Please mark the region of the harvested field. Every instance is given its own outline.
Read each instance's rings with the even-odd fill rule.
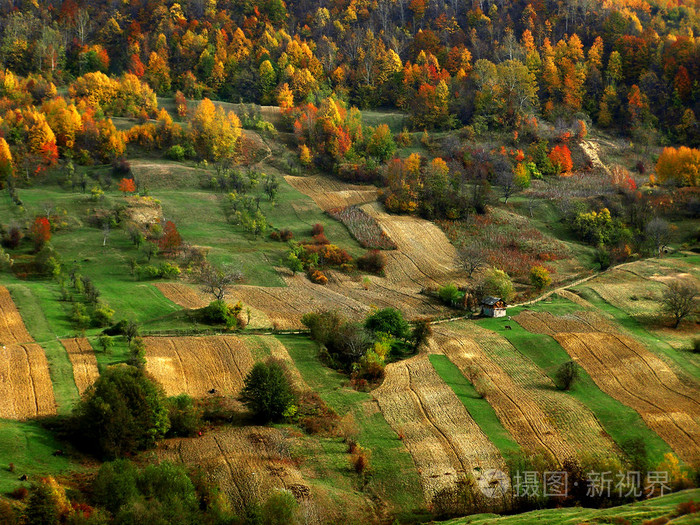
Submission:
[[[165,442],[163,447],[157,452],[159,459],[183,463],[188,466],[201,468],[211,480],[215,482],[232,503],[236,511],[242,511],[250,503],[264,499],[274,488],[285,488],[291,491],[300,503],[309,502],[312,497],[310,489],[291,457],[289,444],[283,432],[278,429],[266,427],[249,427],[239,428],[223,427],[201,437],[172,439]]]
[[[494,467],[505,471],[505,462],[495,446],[487,438],[451,389],[436,373],[427,356],[423,354],[401,362],[389,364],[386,369],[386,379],[373,393],[385,418],[401,438],[411,454],[420,475],[426,499],[429,503],[439,491],[451,487],[467,473],[478,475],[478,469],[486,470]]]
[[[552,336],[560,332],[601,332],[612,333],[616,332],[615,328],[598,314],[594,312],[578,312],[559,316],[546,312],[534,312],[526,310],[519,314],[514,318],[518,323],[529,332],[546,334]]]
[[[440,326],[434,329],[434,335],[431,344],[431,350],[437,353],[444,353],[462,372],[492,406],[502,424],[519,444],[528,452],[545,454],[560,462],[568,458],[577,456],[575,447],[567,442],[540,406],[532,398],[532,393],[517,382],[500,366],[487,356],[479,344],[463,333]]]
[[[76,386],[81,396],[84,392],[99,376],[99,372],[93,349],[86,338],[75,338],[71,339],[62,339],[61,343],[67,351],[70,360],[73,367],[73,374]]]
[[[582,307],[587,308],[592,308],[593,306],[590,302],[578,295],[568,290],[564,289],[559,289],[555,293],[559,296],[572,302]]]
[[[436,286],[450,282],[460,282],[464,280],[463,274],[457,267],[457,252],[441,229],[431,222],[414,216],[391,215],[383,211],[378,203],[373,203],[362,206],[363,210],[376,219],[380,226],[397,246],[397,251],[386,252],[387,264],[384,271],[389,282],[418,290],[427,286]]]
[[[392,250],[397,248],[396,244],[390,239],[386,233],[379,225],[376,219],[357,206],[348,206],[341,208],[335,208],[327,210],[328,214],[337,220],[343,222],[355,239],[359,242],[362,247],[369,249],[388,250]]]
[[[609,395],[637,411],[649,427],[662,437],[681,458],[690,463],[700,460],[700,386],[695,379],[686,378],[682,381],[667,364],[630,337],[619,334],[612,330],[602,331],[596,329],[585,321],[552,322],[552,315],[529,313],[528,318],[516,317],[526,329],[552,335],[589,374],[600,388]],[[576,330],[585,327],[591,328],[586,330]]]
[[[154,284],[166,298],[184,308],[189,309],[198,309],[206,306],[215,298],[212,296],[207,297],[204,293],[197,290],[195,288],[182,283],[168,283],[160,282]],[[265,313],[255,308],[250,308],[250,313],[244,307],[242,314],[248,323],[246,327],[253,328],[267,328],[273,325]],[[236,298],[228,298],[234,303],[239,300]]]
[[[168,396],[186,393],[194,397],[205,397],[211,389],[215,389],[217,394],[226,395],[237,395],[243,386],[243,379],[255,362],[242,337],[224,336],[190,337],[145,337],[147,370],[160,382]]]
[[[173,283],[159,282],[153,284],[166,298],[184,308],[191,309],[201,308],[210,304],[205,298],[192,288],[184,284],[178,283]]]
[[[344,183],[322,175],[306,176],[294,176],[288,175],[284,177],[287,182],[298,191],[310,197],[322,210],[326,211],[335,208],[340,208],[374,201],[377,197],[377,188],[369,185],[357,185]]]
[[[26,343],[33,342],[33,338],[29,334],[8,290],[4,287],[0,286],[0,345],[5,345]]]
[[[23,419],[56,414],[56,405],[47,361],[43,349],[37,344],[28,344],[16,345],[0,346],[0,418],[13,419]]]
[[[547,374],[519,351],[510,341],[498,333],[486,329],[475,323],[461,324],[469,330],[469,335],[480,347],[486,356],[504,371],[516,385],[524,391],[527,397],[536,403],[543,411],[567,443],[580,455],[584,454],[599,458],[607,458],[620,452],[612,439],[608,436],[591,410],[579,401],[566,393],[558,390],[553,382]]]
[[[427,316],[445,315],[452,310],[425,295],[421,295],[417,289],[405,288],[394,285],[385,278],[374,276],[369,276],[370,284],[366,290],[361,280],[336,271],[325,272],[330,282],[326,285],[312,284],[304,275],[288,276],[283,277],[288,287],[259,287],[243,285],[234,286],[230,290],[231,302],[241,301],[245,307],[262,312],[269,321],[267,325],[278,329],[300,329],[305,327],[301,324],[301,318],[306,312],[336,309],[348,318],[364,317],[372,307],[399,307],[409,320]]]

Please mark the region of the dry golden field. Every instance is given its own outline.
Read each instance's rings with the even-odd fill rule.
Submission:
[[[239,428],[225,427],[206,433],[202,437],[172,439],[165,442],[158,452],[159,459],[183,463],[188,466],[201,468],[209,479],[216,482],[224,494],[237,511],[242,511],[251,503],[265,498],[274,488],[290,490],[300,502],[311,500],[312,496],[309,486],[292,460],[287,439],[281,430],[267,427],[249,427]]]
[[[308,196],[324,211],[331,209],[366,203],[377,199],[377,187],[369,185],[357,185],[344,183],[323,175],[307,176],[294,176],[288,175],[284,177],[287,182],[298,191]]]
[[[8,291],[5,287],[0,286],[0,345],[4,345],[33,342],[33,339],[28,332],[20,315]]]
[[[51,379],[49,373],[48,364],[43,349],[37,343],[20,344],[13,344],[0,347],[0,418],[15,419],[24,419],[55,414],[56,407]]]
[[[589,374],[600,388],[609,395],[637,411],[649,427],[662,437],[681,458],[691,464],[700,460],[700,386],[697,381],[684,374],[681,378],[666,363],[629,336],[620,334],[610,325],[600,318],[574,315],[559,317],[543,313],[530,313],[517,315],[516,320],[528,330],[552,335],[562,346]]]
[[[166,394],[170,396],[185,393],[195,397],[203,397],[213,388],[217,394],[237,396],[243,386],[243,379],[255,362],[243,338],[227,335],[225,336],[190,337],[145,337],[147,370],[164,387]]]
[[[74,338],[70,339],[63,339],[61,342],[67,352],[73,368],[73,374],[76,386],[81,396],[88,387],[95,382],[99,375],[99,371],[93,349],[87,338]]]
[[[505,462],[499,452],[474,421],[450,387],[438,376],[425,353],[407,360],[390,364],[386,368],[386,377],[380,387],[372,392],[385,418],[401,438],[412,456],[421,478],[424,494],[429,503],[441,489],[450,488],[467,474],[474,474],[481,470],[497,468],[505,471]]]

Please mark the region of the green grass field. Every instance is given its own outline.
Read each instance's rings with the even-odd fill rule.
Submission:
[[[32,481],[36,481],[43,476],[63,474],[70,470],[80,470],[80,465],[72,461],[65,455],[53,456],[54,451],[64,448],[54,437],[51,432],[45,429],[36,421],[28,421],[24,422],[4,420],[0,420],[0,494],[5,494],[22,485],[28,487]],[[25,473],[29,478],[29,482],[20,482],[19,479]],[[10,463],[14,463],[14,471],[10,471]]]
[[[517,456],[522,450],[509,432],[501,423],[492,406],[476,392],[475,388],[464,376],[457,366],[452,363],[446,355],[430,355],[429,359],[434,368],[443,381],[452,389],[480,428],[499,450],[502,456],[507,459]]]
[[[631,525],[672,523],[676,525],[684,525],[697,524],[700,518],[697,513],[684,515],[679,517],[677,512],[679,504],[691,501],[700,502],[700,489],[691,489],[647,500],[607,509],[569,508],[540,510],[511,516],[501,516],[490,514],[476,515],[440,523],[444,525],[526,525],[534,523],[546,525],[620,524]]]

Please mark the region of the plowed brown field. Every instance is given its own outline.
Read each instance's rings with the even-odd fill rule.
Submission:
[[[467,473],[474,474],[477,467],[483,470],[492,468],[505,469],[505,462],[496,448],[481,431],[452,390],[436,373],[427,356],[423,354],[401,362],[389,364],[386,369],[386,379],[373,393],[385,418],[396,432],[401,436],[412,457],[421,477],[425,497],[429,503],[439,490],[451,487]]]
[[[73,367],[73,371],[74,379],[80,395],[99,377],[99,372],[93,349],[86,338],[61,339],[62,344],[65,348]]]
[[[287,488],[302,502],[311,498],[311,492],[302,475],[292,462],[285,436],[277,429],[265,427],[256,427],[234,428],[221,428],[200,437],[168,440],[158,453],[161,459],[184,463],[189,466],[201,468],[211,480],[216,482],[237,511],[243,511],[248,504],[263,499],[275,488]]]
[[[23,344],[21,345],[8,345],[0,347],[0,418],[15,419],[25,419],[33,417],[50,415],[56,413],[56,407],[51,379],[49,374],[48,365],[43,349],[37,344]]]
[[[614,398],[636,410],[651,429],[664,439],[682,459],[690,463],[700,461],[700,386],[693,380],[681,382],[667,364],[630,337],[619,334],[610,325],[606,331],[603,321],[596,328],[584,320],[558,320],[550,314],[529,314],[525,317],[519,314],[516,318],[526,329],[552,335],[589,374],[601,389]]]
[[[167,395],[175,395],[186,393],[194,397],[206,396],[209,390],[215,389],[218,394],[237,395],[243,386],[243,379],[255,362],[242,337],[226,336],[190,337],[145,337],[147,369],[162,385]]]
[[[33,342],[33,339],[26,329],[22,319],[12,299],[8,290],[4,287],[0,286],[0,345],[4,345]]]
[[[321,175],[311,176],[288,176],[284,179],[298,191],[310,197],[324,211],[331,209],[371,202],[377,199],[377,188],[373,186],[348,184]]]

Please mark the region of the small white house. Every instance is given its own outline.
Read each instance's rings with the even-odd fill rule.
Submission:
[[[505,317],[507,304],[500,298],[489,296],[482,300],[481,305],[482,311],[482,315],[489,317]]]

